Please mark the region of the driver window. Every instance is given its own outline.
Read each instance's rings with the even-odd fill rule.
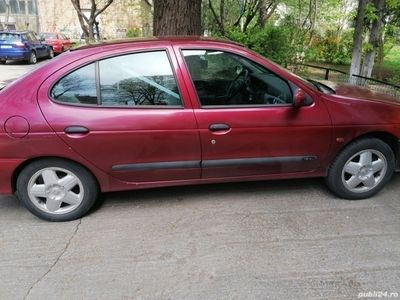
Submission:
[[[257,105],[291,105],[293,97],[291,89],[287,81],[254,62],[240,56],[226,52],[210,50],[183,50],[182,52],[188,69],[192,79],[202,106]]]

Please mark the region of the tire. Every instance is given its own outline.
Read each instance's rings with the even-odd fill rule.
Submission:
[[[54,51],[51,47],[49,50],[49,53],[48,58],[50,59],[54,58]]]
[[[28,60],[29,64],[36,64],[37,62],[37,57],[35,52],[33,50],[30,54],[29,58]]]
[[[0,60],[0,64],[6,64],[6,60]]]
[[[331,165],[326,178],[326,182],[331,191],[340,197],[351,200],[357,200],[369,198],[379,192],[390,179],[393,175],[395,163],[395,157],[393,152],[389,145],[378,139],[374,138],[364,138],[353,142],[341,151]]]
[[[83,216],[87,213],[94,204],[98,196],[99,191],[97,182],[91,174],[83,167],[75,163],[60,159],[43,159],[31,163],[24,168],[20,173],[18,177],[16,186],[18,198],[27,209],[36,216],[45,220],[57,222],[74,220]]]

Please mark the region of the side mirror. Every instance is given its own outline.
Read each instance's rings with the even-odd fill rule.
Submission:
[[[294,97],[293,106],[296,108],[303,107],[301,106],[306,106],[310,104],[310,102],[306,94],[303,90],[299,88],[295,93]]]

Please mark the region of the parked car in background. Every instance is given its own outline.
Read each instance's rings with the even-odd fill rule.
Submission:
[[[72,47],[72,43],[69,38],[64,35],[59,33],[44,32],[40,34],[41,39],[45,41],[48,45],[52,47],[55,54],[59,54],[70,49]]]
[[[35,33],[30,31],[24,32],[16,32],[0,31],[0,63],[5,64],[7,60],[22,60],[26,61],[31,64],[35,64],[39,58],[53,58],[54,54],[53,50],[50,46],[38,39]]]
[[[16,192],[22,203],[37,216],[50,221],[65,221],[81,217],[94,205],[100,191],[104,192],[178,185],[257,180],[314,177],[325,177],[327,185],[337,196],[348,199],[364,199],[372,196],[382,189],[399,167],[400,147],[400,103],[393,99],[364,90],[343,86],[334,90],[303,79],[251,51],[233,43],[200,38],[167,38],[136,41],[123,41],[83,47],[58,57],[0,91],[0,194],[11,194]]]

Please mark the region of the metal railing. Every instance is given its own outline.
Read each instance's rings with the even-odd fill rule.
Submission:
[[[322,80],[328,80],[339,83],[348,83],[356,85],[365,87],[376,92],[381,93],[392,96],[396,98],[400,101],[400,86],[395,84],[372,78],[357,75],[353,74],[350,77],[349,73],[345,72],[341,70],[330,68],[309,64],[301,64],[298,73],[302,75],[311,79]],[[320,71],[309,72],[304,68],[310,68],[315,69]]]

